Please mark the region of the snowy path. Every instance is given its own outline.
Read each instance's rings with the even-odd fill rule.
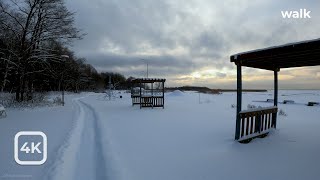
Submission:
[[[63,162],[54,166],[57,166],[56,170],[53,176],[55,180],[62,179],[73,179],[82,180],[95,179],[106,179],[105,169],[105,159],[103,153],[101,138],[101,131],[98,124],[98,119],[94,110],[91,106],[81,100],[82,98],[77,99],[73,100],[74,105],[76,109],[74,118],[76,118],[76,124],[72,132],[70,137],[61,151],[62,155],[61,158]]]
[[[91,106],[80,100],[76,102],[79,103],[81,111],[79,118],[84,122],[84,127],[81,138],[81,144],[78,150],[78,158],[77,165],[76,174],[74,179],[106,179],[105,170],[105,162],[102,145],[101,138],[101,131],[98,125],[98,119],[95,112]]]

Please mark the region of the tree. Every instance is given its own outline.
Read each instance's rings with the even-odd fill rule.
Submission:
[[[78,29],[74,27],[74,14],[65,7],[64,0],[8,0],[5,2],[0,0],[0,91],[6,91],[15,92],[17,101],[32,100],[32,93],[36,91],[61,91],[63,89],[70,91],[78,92],[82,90],[99,91],[106,88],[106,84],[111,76],[112,83],[117,85],[118,89],[127,87],[125,77],[117,73],[98,73],[94,67],[86,63],[86,59],[76,57],[73,52],[68,49],[67,45],[75,39],[79,39],[83,36]],[[69,55],[67,59],[62,58],[62,55]]]
[[[116,86],[117,89],[124,89],[125,87],[126,79],[122,74],[110,72],[103,72],[102,74],[101,72],[102,78],[103,76],[105,83],[106,81],[106,85],[107,85],[109,81],[109,77],[111,77],[111,83],[115,86]]]
[[[4,48],[0,51],[8,56],[3,57],[2,60],[10,64],[14,64],[15,72],[15,79],[16,85],[15,89],[17,101],[23,101],[26,90],[32,91],[33,81],[37,73],[45,73],[50,67],[48,61],[53,60],[59,60],[60,54],[54,54],[50,48],[50,42],[58,42],[62,44],[68,43],[74,39],[79,39],[83,36],[74,26],[74,14],[67,9],[63,0],[26,0],[22,1],[14,0],[9,0],[8,3],[0,2],[0,27],[1,37],[6,36],[11,37],[4,40]],[[13,39],[14,43],[13,44],[7,39]]]

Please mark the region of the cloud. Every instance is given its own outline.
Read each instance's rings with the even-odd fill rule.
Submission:
[[[206,74],[204,82],[207,86],[215,86],[217,81],[224,87],[233,87],[235,82],[231,76],[235,76],[235,66],[229,60],[230,55],[244,51],[308,39],[319,38],[319,25],[320,14],[316,7],[320,7],[320,2],[316,0],[303,1],[291,0],[278,1],[274,0],[267,1],[233,0],[218,1],[206,0],[192,0],[188,1],[176,0],[138,0],[134,1],[128,0],[90,0],[67,0],[67,5],[72,11],[76,11],[76,25],[88,34],[83,40],[75,42],[72,48],[78,56],[84,57],[100,71],[115,71],[123,73],[127,76],[146,76],[146,63],[139,59],[144,59],[148,61],[150,75],[166,77],[171,85],[177,85],[177,81],[191,84],[196,82],[186,78],[197,72],[203,75],[209,70],[219,73]],[[306,20],[286,20],[281,17],[280,10],[293,10],[300,8],[306,8],[312,11],[312,19]],[[290,75],[293,79],[301,77],[307,79],[304,83],[309,84],[311,69],[306,69],[305,73],[298,76]],[[243,71],[249,75],[262,72],[252,69]],[[261,84],[258,78],[251,83]],[[256,76],[263,79],[266,76]]]

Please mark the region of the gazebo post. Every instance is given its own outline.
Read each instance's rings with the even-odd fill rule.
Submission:
[[[274,106],[278,106],[278,74],[279,70],[278,68],[274,70]],[[273,124],[274,128],[276,128],[277,120],[277,113],[274,113],[273,118]]]
[[[240,112],[242,108],[242,76],[241,65],[239,62],[237,65],[237,103],[236,120],[236,127],[235,136],[235,140],[238,140],[240,136]]]
[[[162,83],[162,100],[163,100],[162,104],[163,106],[162,106],[164,110],[164,82],[163,80]]]

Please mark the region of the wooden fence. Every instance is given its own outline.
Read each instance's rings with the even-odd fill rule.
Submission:
[[[259,136],[263,135],[268,133],[271,128],[275,128],[276,126],[277,107],[275,105],[274,107],[262,108],[255,109],[242,111],[239,113],[240,117],[240,133],[239,137],[240,137],[238,141],[243,141]]]
[[[164,97],[162,96],[142,96],[140,99],[141,103],[140,101],[140,108],[143,107],[164,107]]]

